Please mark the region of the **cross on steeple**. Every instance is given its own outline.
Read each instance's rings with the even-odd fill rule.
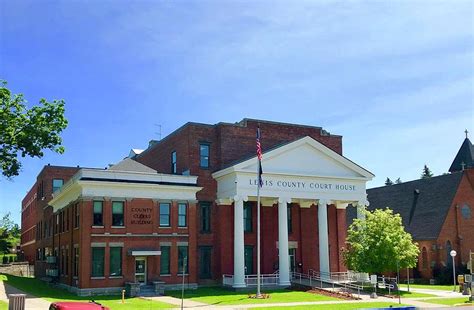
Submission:
[[[464,171],[466,164],[463,162],[465,161],[461,162],[462,171]]]
[[[468,138],[468,134],[469,132],[466,128],[465,131],[464,130],[466,137],[467,138]]]

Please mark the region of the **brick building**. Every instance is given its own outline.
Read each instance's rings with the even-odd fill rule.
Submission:
[[[261,189],[261,267],[264,274],[278,273],[278,285],[288,286],[290,269],[308,273],[310,269],[324,272],[345,270],[340,254],[346,235],[346,208],[351,205],[366,205],[365,183],[374,176],[342,155],[342,136],[332,135],[318,127],[245,119],[235,124],[219,123],[215,125],[188,123],[160,141],[151,141],[146,151],[131,150],[129,158],[107,169],[67,168],[44,169],[37,180],[51,185],[41,202],[35,198],[28,208],[37,211],[23,217],[22,230],[25,236],[22,242],[25,253],[35,252],[36,276],[53,278],[82,294],[118,290],[128,282],[147,284],[160,281],[170,288],[181,282],[179,276],[184,270],[188,286],[223,282],[236,288],[248,286],[248,275],[256,274],[256,190],[257,160],[255,154],[257,125],[261,128],[262,138],[264,183]],[[63,177],[64,185],[51,197],[53,182],[61,172],[69,175]],[[25,207],[38,190],[35,185],[23,202]],[[32,238],[27,230],[45,231],[44,236]]]
[[[389,208],[400,214],[406,230],[411,233],[414,241],[418,243],[420,251],[418,262],[414,276],[428,279],[433,277],[433,270],[438,267],[452,266],[452,259],[449,253],[453,249],[457,251],[455,265],[467,265],[470,251],[474,252],[474,218],[472,209],[474,205],[474,148],[467,136],[449,168],[450,174],[442,175],[425,179],[421,179],[367,190],[370,210]],[[348,224],[356,216],[354,212],[348,211]]]

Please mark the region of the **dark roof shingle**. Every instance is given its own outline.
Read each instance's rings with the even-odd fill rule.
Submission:
[[[462,172],[454,172],[454,173],[387,186],[367,190],[368,199],[370,203],[369,210],[390,208],[396,213],[400,214],[406,231],[412,234],[414,240],[432,240],[437,239],[455,195],[463,174]],[[347,208],[347,225],[351,224],[356,215],[356,208]]]
[[[449,169],[449,172],[461,171],[463,170],[463,166],[464,164],[464,168],[470,168],[474,167],[474,147],[470,140],[466,137],[458,152],[451,165]]]

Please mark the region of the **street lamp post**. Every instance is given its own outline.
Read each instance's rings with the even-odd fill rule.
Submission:
[[[455,250],[451,250],[450,253],[451,258],[452,256],[453,273],[453,292],[457,291],[456,290],[456,280],[455,267],[455,263],[454,259],[457,254],[457,252]]]

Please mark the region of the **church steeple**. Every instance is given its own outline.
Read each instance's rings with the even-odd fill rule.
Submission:
[[[458,152],[451,165],[449,169],[449,172],[461,171],[467,168],[474,168],[474,147],[468,137],[468,129],[465,130],[466,137]]]

